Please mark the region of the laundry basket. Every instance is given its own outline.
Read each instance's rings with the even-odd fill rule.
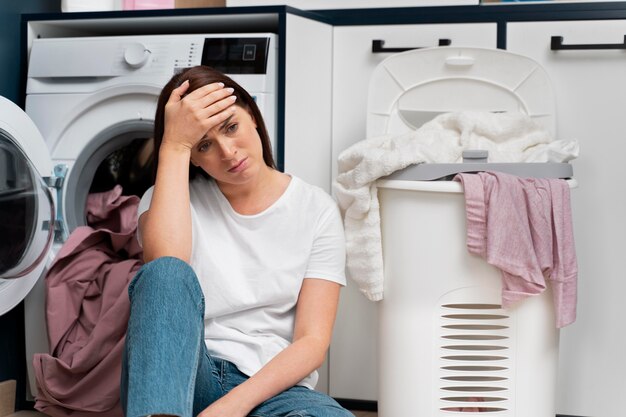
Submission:
[[[458,172],[499,171],[522,177],[553,178],[573,178],[572,166],[566,163],[488,163],[485,149],[478,147],[473,151],[463,151],[464,163],[437,163],[412,165],[378,182],[384,267],[384,298],[379,303],[378,395],[379,417],[425,417],[482,415],[516,417],[554,417],[558,344],[558,336],[550,291],[526,299],[507,310],[501,309],[501,273],[484,260],[469,254],[466,245],[465,200],[461,183],[449,180]],[[545,70],[532,59],[502,50],[448,46],[413,50],[389,56],[375,68],[369,83],[366,138],[395,137],[414,132],[439,114],[469,111],[523,114],[556,138],[555,102],[550,80]]]
[[[529,298],[506,310],[501,308],[501,273],[479,257],[469,254],[466,245],[465,202],[462,185],[455,181],[430,181],[378,180],[384,260],[384,298],[379,304],[379,389],[378,408],[380,417],[417,416],[470,416],[478,413],[499,416],[534,417],[554,417],[558,345],[558,335],[550,291]]]

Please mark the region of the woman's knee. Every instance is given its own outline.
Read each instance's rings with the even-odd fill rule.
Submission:
[[[167,299],[172,299],[174,294],[180,292],[191,295],[192,297],[202,297],[202,292],[193,269],[185,262],[177,258],[171,257],[161,257],[143,265],[131,282],[129,286],[129,296],[132,300],[139,294],[148,296],[155,301],[161,297]]]

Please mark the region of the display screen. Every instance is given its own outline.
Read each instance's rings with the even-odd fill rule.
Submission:
[[[209,66],[227,74],[265,74],[267,70],[267,64],[270,38],[207,38],[204,43],[201,64]]]

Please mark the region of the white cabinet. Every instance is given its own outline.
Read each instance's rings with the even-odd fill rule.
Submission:
[[[332,75],[332,26],[295,15],[286,14],[285,57],[285,96],[284,119],[285,134],[284,149],[284,170],[310,183],[321,187],[330,193],[331,155],[331,109],[329,105],[331,101]]]
[[[336,160],[341,151],[365,138],[367,93],[371,75],[375,67],[390,54],[387,53],[372,53],[372,40],[385,40],[385,47],[396,48],[429,47],[438,45],[440,39],[449,39],[452,46],[467,46],[496,48],[497,30],[495,23],[471,23],[465,24],[431,24],[334,27],[333,47],[332,156],[333,165],[332,177],[336,179],[337,171]],[[376,304],[369,301],[358,292],[354,284],[349,282],[342,295],[330,353],[330,379],[329,392],[333,397],[357,400],[377,400],[377,341]]]
[[[626,362],[623,358],[626,347],[623,300],[626,289],[625,269],[626,229],[626,188],[623,182],[626,144],[626,50],[571,50],[551,51],[550,45],[551,36],[563,36],[563,44],[623,44],[626,33],[626,20],[601,21],[510,23],[507,28],[507,50],[536,59],[549,72],[555,91],[558,136],[563,139],[578,139],[580,143],[580,157],[572,164],[580,187],[572,191],[573,216],[579,269],[578,317],[575,323],[561,331],[559,378],[557,413],[569,415],[608,417],[623,415],[623,402],[626,391]]]
[[[287,13],[286,17],[285,56],[285,79],[284,154],[284,170],[330,192],[331,156],[331,110],[327,103],[331,103],[332,69],[332,29],[330,25]],[[328,394],[328,377],[329,359],[319,370],[319,378],[316,389]]]

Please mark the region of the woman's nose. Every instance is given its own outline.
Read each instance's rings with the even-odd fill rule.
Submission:
[[[224,139],[226,140],[219,141],[220,148],[222,155],[222,159],[226,160],[228,159],[232,159],[237,152],[236,146],[235,146],[234,142],[228,139]]]

